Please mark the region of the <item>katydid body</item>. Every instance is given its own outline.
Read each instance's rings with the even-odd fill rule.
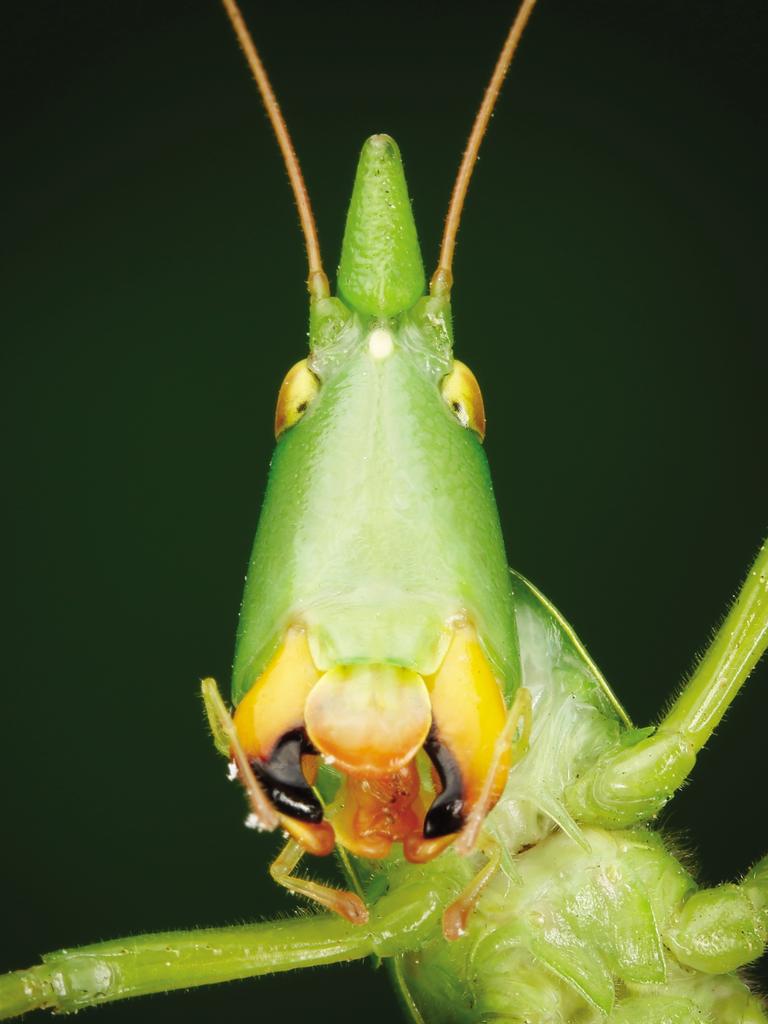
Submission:
[[[497,733],[519,686],[520,670],[513,595],[487,463],[479,440],[482,401],[471,373],[453,361],[449,301],[424,295],[424,273],[399,153],[391,138],[376,135],[363,148],[350,210],[339,276],[339,297],[313,300],[308,371],[317,382],[310,395],[296,395],[301,416],[280,434],[251,562],[241,616],[233,680],[233,700],[243,745],[258,772],[270,778],[270,762],[279,756],[285,777],[283,737],[302,733],[304,745],[349,768],[353,786],[371,780],[382,791],[381,813],[391,818],[393,786],[401,791],[418,747],[427,744],[437,768],[457,774],[455,800],[464,801],[451,823],[439,806],[424,819],[416,780],[405,820],[386,823],[370,800],[365,813],[350,791],[336,803],[347,820],[344,844],[355,852],[382,857],[394,841],[406,841],[409,856],[422,860],[443,848],[424,844],[459,829],[484,780],[485,760],[497,737],[489,732],[485,703],[491,703]],[[304,663],[310,675],[306,689],[294,690],[295,666],[282,673],[279,653],[289,629],[305,633]],[[449,666],[465,634],[478,664],[454,672]],[[292,376],[279,399],[277,422],[292,415]],[[472,737],[455,716],[483,716]],[[362,752],[348,752],[368,728],[371,734]],[[392,716],[394,736],[383,736],[385,716]],[[303,787],[300,771],[295,770],[290,788]],[[499,695],[484,693],[479,690],[488,679]],[[273,714],[280,722],[267,732],[267,719]],[[333,675],[329,695],[316,699]],[[284,785],[281,800],[292,816]],[[471,393],[463,398],[459,374]]]
[[[128,997],[376,955],[387,959],[407,1015],[416,1024],[478,1024],[494,1020],[553,1024],[765,1024],[767,1018],[759,1000],[734,971],[762,953],[768,932],[768,874],[764,859],[739,884],[701,890],[659,835],[646,828],[610,829],[582,825],[568,813],[568,794],[575,779],[604,762],[606,752],[631,749],[638,739],[568,624],[528,582],[512,574],[523,681],[533,697],[533,726],[529,751],[510,772],[506,790],[487,820],[486,830],[503,854],[502,865],[480,895],[461,941],[446,942],[441,924],[443,912],[471,878],[483,855],[465,859],[450,848],[428,864],[413,865],[397,853],[378,861],[353,860],[351,869],[372,910],[368,924],[349,924],[334,914],[227,928],[142,936],[53,954],[40,966],[0,978],[0,1016],[9,1017],[40,1006],[70,1011]],[[764,598],[768,561],[764,550],[746,581],[737,607],[751,606],[754,620],[768,622]],[[656,798],[665,799],[664,787],[657,787]]]
[[[635,729],[570,626],[530,582],[508,568],[482,443],[482,401],[471,373],[453,360],[449,264],[442,262],[428,294],[398,150],[388,137],[375,136],[365,144],[353,193],[335,298],[328,295],[310,252],[310,355],[289,373],[277,404],[278,445],[250,564],[237,641],[230,716],[210,680],[204,690],[216,742],[246,786],[257,826],[283,828],[291,838],[271,872],[285,886],[337,912],[286,922],[147,936],[52,954],[41,966],[0,978],[0,1018],[43,1006],[65,1011],[136,995],[375,955],[386,958],[414,1024],[483,1024],[494,1020],[533,1024],[765,1024],[768,1018],[736,971],[760,955],[768,939],[768,873],[763,860],[737,885],[702,891],[649,823],[685,780],[700,750],[764,649],[768,632],[768,554],[762,549],[727,619],[688,685],[657,728]],[[352,892],[343,894],[291,874],[303,852],[327,854],[336,846]]]

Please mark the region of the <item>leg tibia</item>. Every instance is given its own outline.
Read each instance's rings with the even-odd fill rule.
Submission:
[[[420,948],[437,931],[442,902],[438,891],[426,881],[402,886],[377,902],[368,925],[354,926],[333,914],[226,928],[151,934],[49,954],[41,965],[0,977],[0,1020],[45,1007],[62,1012],[141,995],[200,986],[276,972],[363,958],[373,954],[384,957]]]
[[[202,681],[201,686],[204,704],[211,728],[216,748],[233,759],[248,799],[254,823],[259,830],[274,831],[280,823],[280,819],[258,780],[255,776],[245,753],[242,748],[234,723],[221,697],[215,679],[207,678]]]
[[[304,966],[368,955],[366,937],[335,916],[240,927],[147,935],[49,954],[41,965],[0,979],[0,1020],[37,1008],[49,1008],[66,1014],[84,1007],[152,993],[200,986]]]
[[[465,935],[469,918],[486,886],[498,869],[501,861],[502,850],[498,842],[488,834],[480,849],[489,858],[481,869],[471,880],[457,899],[446,908],[443,917],[443,936],[448,941],[454,941]]]
[[[302,896],[337,914],[351,923],[358,925],[364,924],[369,920],[368,910],[360,897],[354,893],[337,889],[308,879],[298,877],[293,874],[304,852],[301,846],[291,838],[270,867],[270,873],[275,882],[294,894]]]

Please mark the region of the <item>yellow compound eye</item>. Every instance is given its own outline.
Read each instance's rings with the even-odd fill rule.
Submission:
[[[441,386],[442,395],[461,424],[477,433],[481,441],[485,438],[486,423],[483,399],[477,379],[467,365],[454,359],[453,369],[443,380]]]
[[[306,358],[293,366],[286,375],[280,388],[276,406],[274,430],[276,439],[287,429],[293,426],[302,416],[318,392],[319,384],[317,377],[310,371]]]

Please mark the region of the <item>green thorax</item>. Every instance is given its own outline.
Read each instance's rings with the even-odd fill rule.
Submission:
[[[281,436],[274,457],[250,565],[241,613],[233,679],[233,700],[237,703],[259,675],[290,622],[302,621],[308,626],[313,656],[319,668],[356,662],[390,662],[427,674],[436,668],[447,643],[451,618],[464,613],[472,619],[509,693],[517,686],[519,673],[512,592],[487,463],[478,436],[461,425],[441,395],[440,382],[452,368],[450,308],[446,299],[425,298],[421,258],[397,146],[386,137],[374,136],[363,149],[350,208],[339,275],[339,299],[317,300],[312,306],[309,365],[320,380],[319,391],[300,421]]]

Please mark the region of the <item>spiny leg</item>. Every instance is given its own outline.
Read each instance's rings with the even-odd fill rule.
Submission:
[[[663,935],[664,942],[683,965],[708,974],[727,974],[760,957],[768,944],[768,855],[751,870],[740,884],[728,884],[695,892],[688,898]]]
[[[698,753],[711,735],[768,644],[768,545],[764,543],[728,615],[689,681],[654,733],[603,758],[576,781],[566,792],[567,808],[578,821],[610,828],[627,827],[653,817],[683,783],[693,768]]]
[[[509,710],[503,730],[497,739],[488,770],[477,800],[471,810],[464,828],[454,847],[462,855],[469,855],[476,845],[483,823],[495,802],[493,791],[494,782],[501,762],[506,759],[511,769],[527,751],[532,722],[532,701],[530,691],[521,687],[516,693],[512,706]]]
[[[501,762],[506,759],[510,766],[514,765],[527,750],[531,727],[532,713],[531,694],[526,688],[520,688],[517,692],[503,729],[497,739],[478,798],[471,810],[464,829],[455,846],[456,852],[466,856],[473,852],[479,841],[480,849],[489,858],[458,897],[446,910],[443,917],[443,935],[449,941],[457,940],[465,934],[469,917],[474,909],[484,889],[500,866],[503,851],[498,842],[487,832],[481,833],[483,823],[493,804],[493,785]]]
[[[49,1008],[64,1013],[95,1005],[152,993],[184,989],[277,972],[376,956],[387,957],[422,948],[434,932],[442,905],[440,880],[424,877],[383,896],[373,908],[370,924],[356,928],[338,917],[326,914],[240,926],[141,935],[48,954],[40,965],[0,976],[0,1021],[37,1009]]]
[[[252,769],[245,753],[242,748],[233,720],[222,699],[214,679],[206,678],[201,683],[202,693],[205,707],[217,749],[233,759],[247,795],[254,824],[262,830],[273,831],[278,827],[279,818]]]
[[[270,874],[274,881],[294,894],[302,896],[341,916],[354,925],[365,924],[369,918],[368,910],[360,897],[354,893],[336,889],[321,883],[298,877],[293,874],[305,851],[300,844],[293,839],[289,839],[284,848],[269,868]]]
[[[502,849],[498,842],[488,833],[484,833],[480,842],[480,849],[488,858],[486,862],[461,893],[459,897],[447,907],[443,915],[442,928],[444,937],[449,941],[454,941],[462,937],[466,932],[468,920],[486,886],[501,865]]]
[[[232,719],[212,678],[202,681],[203,700],[217,750],[234,762],[237,777],[243,783],[252,811],[246,825],[271,831],[280,826],[308,852],[320,856],[330,854],[334,845],[333,828],[323,817],[321,804],[304,774],[302,766],[304,746],[300,726],[305,691],[310,689],[317,677],[310,659],[303,630],[292,627],[270,663],[240,704]]]

